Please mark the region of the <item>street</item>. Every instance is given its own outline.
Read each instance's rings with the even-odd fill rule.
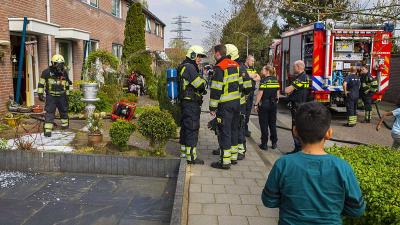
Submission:
[[[359,118],[359,122],[356,127],[351,128],[343,126],[346,122],[346,114],[332,111],[332,121],[331,126],[334,131],[334,139],[357,142],[368,144],[377,144],[385,146],[392,146],[392,140],[389,129],[383,128],[378,132],[375,129],[378,119],[376,112],[374,111],[371,123],[361,123],[363,116],[363,111],[358,111]],[[277,123],[278,141],[278,152],[282,154],[293,150],[293,141],[290,131],[279,127],[291,128],[291,118],[289,109],[282,102],[278,109]],[[252,137],[254,141],[258,143],[260,140],[261,133],[257,114],[253,112],[250,120],[251,124],[249,125],[252,130]],[[335,144],[340,146],[345,145],[352,145],[339,142],[329,141],[325,146],[331,146]]]

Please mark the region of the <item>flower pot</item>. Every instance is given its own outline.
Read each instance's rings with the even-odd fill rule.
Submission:
[[[39,105],[36,105],[32,107],[32,112],[35,113],[42,113],[43,111],[43,107]]]
[[[4,119],[6,122],[8,126],[15,128],[18,124],[20,120],[20,117],[14,117],[12,118],[4,118]]]
[[[80,85],[84,96],[84,99],[91,100],[95,100],[98,92],[98,84],[96,83],[84,83]]]
[[[103,139],[103,134],[94,134],[88,133],[88,144],[92,146],[95,146],[101,143]]]

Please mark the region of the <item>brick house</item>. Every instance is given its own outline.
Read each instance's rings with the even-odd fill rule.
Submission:
[[[84,59],[90,52],[96,49],[105,49],[120,57],[122,53],[122,46],[124,39],[125,20],[128,9],[128,4],[133,0],[37,0],[33,1],[27,0],[3,0],[0,9],[0,113],[4,113],[6,109],[6,104],[9,96],[15,94],[20,49],[24,16],[28,18],[25,54],[22,73],[22,84],[21,95],[24,104],[30,106],[36,103],[34,96],[41,72],[48,67],[51,56],[55,54],[63,55],[70,70],[69,74],[72,81],[81,80],[81,72]],[[143,9],[146,19],[146,43],[148,51],[164,51],[164,32],[165,24],[147,9]]]

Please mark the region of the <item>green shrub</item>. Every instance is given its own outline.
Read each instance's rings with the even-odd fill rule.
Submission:
[[[83,97],[83,93],[79,90],[71,90],[69,96],[68,94],[68,99],[69,109],[68,107],[69,112],[74,113],[81,113],[84,111],[85,107],[85,103],[81,100]]]
[[[132,93],[124,93],[121,100],[124,100],[125,101],[138,103],[139,99],[139,97]]]
[[[360,184],[364,198],[367,204],[366,213],[360,218],[351,219],[346,217],[343,222],[347,225],[399,225],[400,223],[400,151],[385,147],[374,145],[372,146],[360,146],[352,148],[348,147],[331,147],[328,152],[346,160],[351,164]]]
[[[118,119],[116,122],[113,122],[109,132],[112,144],[119,147],[121,149],[119,150],[124,150],[127,148],[129,139],[132,133],[134,132],[135,128],[134,124],[131,123],[127,121]]]
[[[2,138],[0,138],[0,150],[7,150],[8,148],[8,141],[6,139]]]
[[[157,109],[147,109],[140,115],[137,123],[139,132],[145,137],[150,140],[151,147],[156,147],[156,149],[163,149],[168,139],[176,136],[177,127],[170,113],[166,111],[162,111]]]
[[[112,106],[116,103],[123,98],[124,93],[121,86],[117,84],[112,84],[108,85],[103,85],[100,89],[97,96],[97,97],[101,100],[95,103],[96,109],[96,111],[101,112],[111,112],[112,110]]]
[[[157,99],[158,92],[157,88],[158,90],[158,84],[157,79],[156,79],[153,77],[150,78],[152,79],[148,79],[147,82],[147,93],[151,99]]]
[[[167,92],[167,83],[166,72],[164,71],[162,75],[158,81],[158,100],[160,107],[162,110],[166,110],[171,113],[174,119],[176,124],[180,125],[181,112],[179,104],[173,104],[169,98]]]

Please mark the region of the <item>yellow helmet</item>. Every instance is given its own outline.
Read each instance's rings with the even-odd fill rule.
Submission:
[[[197,57],[199,57],[203,58],[207,57],[206,53],[203,47],[202,47],[198,45],[194,45],[190,47],[187,52],[186,57],[187,57],[193,60]]]
[[[52,57],[51,61],[53,64],[56,63],[65,63],[64,57],[61,55],[57,54]]]
[[[232,60],[235,60],[239,58],[239,51],[237,47],[235,45],[231,44],[226,44],[225,46],[227,50],[227,55],[231,57]]]

